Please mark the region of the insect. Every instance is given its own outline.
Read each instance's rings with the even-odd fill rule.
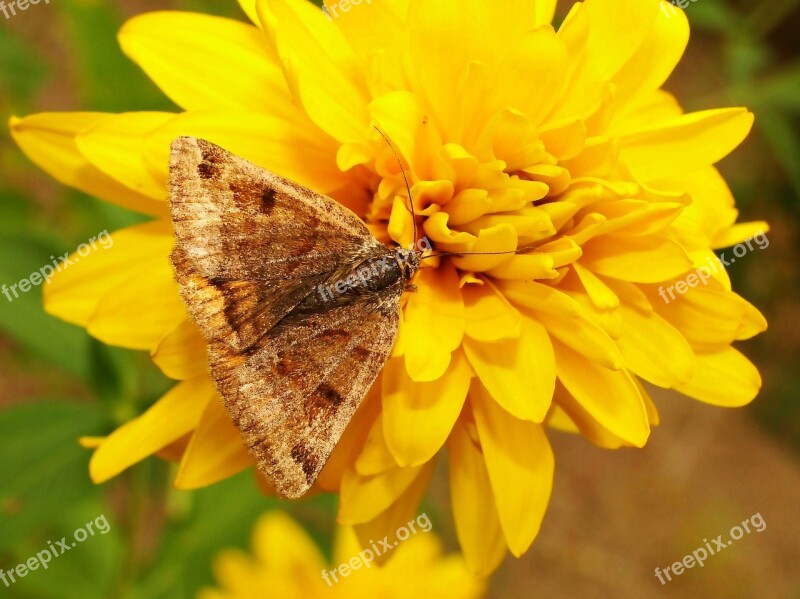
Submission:
[[[207,341],[210,370],[226,408],[260,470],[284,498],[302,497],[314,482],[392,350],[398,330],[401,297],[420,266],[421,254],[411,249],[392,249],[377,241],[354,213],[335,201],[267,171],[205,140],[182,136],[172,143],[170,163],[170,207],[176,240],[171,259],[185,304]]]

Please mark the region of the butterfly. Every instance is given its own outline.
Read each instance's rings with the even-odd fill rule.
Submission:
[[[292,499],[304,495],[315,481],[348,424],[377,377],[392,350],[399,328],[401,297],[420,266],[421,252],[388,247],[374,238],[360,218],[338,202],[259,167],[206,140],[181,136],[170,145],[169,201],[176,242],[170,257],[185,305],[207,341],[210,372],[227,411],[260,471],[282,496]]]

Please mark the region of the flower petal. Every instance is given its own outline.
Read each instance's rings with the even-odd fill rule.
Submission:
[[[691,347],[682,334],[665,320],[653,312],[642,312],[623,304],[618,308],[624,324],[622,336],[615,341],[623,356],[624,366],[651,383],[666,388],[672,387],[678,383],[684,383],[691,379],[694,366],[694,355]]]
[[[741,407],[753,400],[760,390],[762,382],[758,369],[742,354],[730,346],[711,353],[697,353],[693,377],[688,383],[676,385],[677,390],[690,397],[719,407]]]
[[[688,173],[714,164],[726,156],[744,140],[753,125],[753,114],[744,108],[729,108],[709,110],[682,115],[671,120],[658,123],[650,128],[626,135],[620,138],[621,145],[620,160],[628,166],[638,180],[648,182]],[[668,161],[663,156],[670,156]]]
[[[472,388],[470,397],[479,437],[496,502],[500,521],[510,551],[517,557],[525,553],[537,535],[548,504],[552,489],[555,465],[553,452],[541,425],[516,419],[496,404],[481,385],[476,383]]]
[[[470,569],[480,576],[486,576],[492,573],[502,561],[506,552],[506,544],[497,511],[495,499],[483,454],[468,433],[465,424],[458,422],[447,442],[448,450],[452,507],[458,540]]]
[[[341,142],[364,142],[373,132],[369,126],[369,117],[367,113],[368,93],[359,62],[337,28],[331,26],[321,10],[305,0],[266,0],[257,4],[261,23],[272,22],[271,31],[292,95],[314,122],[329,135]]]
[[[341,524],[352,525],[369,522],[391,507],[398,499],[413,483],[425,466],[421,465],[407,468],[397,467],[375,475],[362,476],[353,468],[344,473],[341,484],[339,512],[336,520]]]
[[[188,135],[208,140],[260,166],[322,193],[329,193],[352,182],[348,176],[340,171],[336,163],[336,148],[334,142],[306,120],[290,120],[262,112],[231,111],[195,111],[176,116],[149,134],[145,146],[148,161],[152,164],[169,164],[170,143],[178,136]]]
[[[119,182],[135,191],[159,201],[165,201],[168,195],[167,184],[168,160],[156,167],[152,167],[143,157],[143,140],[145,134],[159,127],[175,116],[169,113],[151,112],[134,112],[108,116],[76,136],[76,144],[85,157],[96,167]]]
[[[522,330],[518,339],[494,343],[480,343],[468,338],[464,343],[464,349],[479,379],[491,397],[504,409],[518,419],[542,423],[551,403],[556,369],[551,343],[545,327],[537,320],[525,315],[522,319]]]
[[[216,401],[217,393],[213,383],[206,376],[179,383],[138,418],[130,421],[110,434],[92,456],[89,467],[92,480],[96,483],[101,483],[115,476],[129,467],[168,445],[194,429],[209,401]]]
[[[160,262],[151,261],[147,270],[140,270],[113,289],[101,298],[87,323],[87,330],[93,336],[109,344],[127,348],[151,350],[158,344],[167,331],[173,330],[187,318],[187,312],[177,284],[173,279],[172,267],[164,261]]]
[[[464,297],[466,322],[465,334],[476,341],[481,342],[492,342],[516,338],[520,335],[522,318],[519,312],[498,290],[492,283],[487,280],[481,285],[468,285],[461,289]]]
[[[108,250],[94,251],[87,256],[71,255],[69,259],[78,262],[57,272],[43,288],[44,305],[47,312],[68,322],[85,327],[102,298],[136,274],[150,271],[154,262],[165,262],[173,244],[171,233],[171,223],[166,220],[159,220],[112,232],[111,237],[113,244]],[[131,305],[138,305],[139,291],[131,288],[130,292],[136,296]]]
[[[23,151],[34,163],[60,182],[117,205],[146,214],[165,217],[169,214],[166,203],[157,201],[120,183],[90,163],[77,147],[75,139],[77,135],[107,118],[108,114],[96,113],[42,113],[19,119],[13,116],[9,123],[12,136]]]
[[[581,264],[598,274],[621,280],[643,283],[654,283],[677,277],[686,272],[692,267],[693,261],[683,248],[675,242],[662,237],[634,237],[611,235],[605,235],[595,238],[583,245],[584,254],[581,259]]]
[[[296,580],[298,576],[303,577],[307,573],[316,577],[325,564],[325,560],[316,544],[303,529],[284,512],[276,510],[269,513],[260,519],[254,529],[253,536],[253,553],[268,570],[271,574],[283,574]]]
[[[610,432],[638,447],[644,446],[649,435],[650,429],[647,413],[641,396],[631,376],[624,370],[615,371],[604,368],[596,363],[583,357],[559,342],[553,342],[558,377],[567,390],[593,418]]]
[[[657,90],[667,80],[683,54],[689,39],[689,27],[688,20],[684,12],[679,10],[670,11],[662,8],[658,13],[653,26],[643,43],[638,50],[612,78],[615,85],[615,100],[623,105],[620,110],[625,111],[624,105],[631,98],[644,96]]]
[[[455,350],[451,363],[445,374],[437,380],[429,383],[413,383],[409,380],[402,359],[392,359],[385,365],[383,373],[383,427],[386,443],[398,464],[403,467],[420,465],[430,460],[444,444],[463,406],[470,385],[471,371],[468,361],[461,350]]]
[[[179,489],[188,490],[205,487],[230,477],[253,465],[253,461],[242,442],[242,437],[228,415],[220,398],[216,397],[209,401],[193,435],[181,462],[174,486]]]
[[[463,337],[465,324],[465,310],[460,289],[458,275],[453,267],[445,265],[436,269],[428,268],[420,270],[415,281],[418,288],[417,292],[410,295],[405,311],[404,329],[405,365],[411,379],[418,382],[427,382],[436,380],[443,375],[451,361],[451,354],[461,343]]]
[[[119,42],[126,55],[136,62],[166,95],[185,110],[227,109],[240,110],[260,110],[283,116],[296,112],[276,54],[264,33],[254,26],[235,20],[208,15],[173,11],[161,11],[142,14],[127,21],[119,33]],[[253,15],[254,7],[252,2],[247,14]]]
[[[177,380],[184,380],[205,375],[209,372],[207,352],[207,344],[195,322],[190,318],[186,318],[174,329],[165,335],[151,353],[151,357],[165,375]]]

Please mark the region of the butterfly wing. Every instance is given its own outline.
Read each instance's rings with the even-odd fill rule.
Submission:
[[[180,137],[173,142],[170,165],[170,207],[177,241],[171,256],[176,276],[189,311],[208,339],[221,339],[236,350],[243,351],[284,316],[340,265],[344,257],[358,258],[385,250],[356,215],[333,200],[271,173],[207,141],[189,137]]]
[[[317,477],[351,417],[370,388],[391,351],[397,333],[402,280],[377,294],[365,294],[347,302],[317,302],[317,310],[298,309],[314,290],[345,265],[358,263],[363,257],[385,255],[386,248],[374,239],[359,218],[336,202],[268,172],[206,141],[181,137],[173,143],[170,170],[170,203],[177,241],[171,257],[186,305],[209,343],[210,368],[228,412],[260,469],[284,497],[303,495]]]
[[[291,314],[271,330],[244,355],[235,353],[222,342],[212,343],[210,347],[211,369],[232,418],[260,469],[284,497],[299,497],[305,493],[317,477],[354,413],[374,382],[392,349],[398,329],[401,286],[386,295],[362,298],[358,301],[297,318]]]

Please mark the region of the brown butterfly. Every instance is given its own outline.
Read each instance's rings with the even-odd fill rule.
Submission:
[[[185,304],[208,342],[210,370],[227,410],[259,468],[283,497],[301,497],[312,485],[391,352],[398,331],[401,296],[419,267],[420,252],[390,248],[377,241],[358,217],[338,202],[269,172],[209,142],[183,136],[172,143],[170,166],[170,204],[176,239],[171,258]]]

